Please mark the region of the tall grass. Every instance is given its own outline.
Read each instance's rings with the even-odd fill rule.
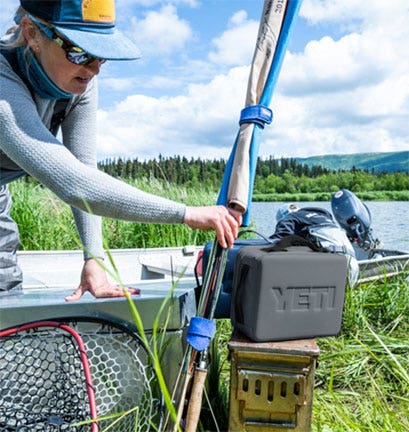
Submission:
[[[13,197],[12,216],[19,226],[21,241],[21,250],[43,250],[78,249],[80,244],[75,225],[70,208],[55,196],[52,192],[33,181],[20,180],[9,185]],[[108,218],[103,218],[103,232],[106,245],[111,249],[183,246],[188,244],[203,245],[213,238],[212,233],[200,230],[192,230],[183,225],[151,224],[134,223]],[[191,205],[213,205],[216,201],[216,193],[198,188],[188,188],[170,184],[153,179],[130,181],[131,184],[145,191]],[[272,201],[329,201],[331,193],[316,193],[314,194],[278,194],[254,196],[253,200]],[[409,196],[373,196],[368,191],[364,199],[409,199]]]
[[[142,318],[134,301],[122,282],[120,275],[116,267],[114,260],[108,249],[108,258],[112,266],[112,270],[106,266],[103,262],[99,262],[101,266],[123,290],[132,317],[133,323],[138,333],[147,354],[147,362],[153,367],[156,379],[150,383],[153,387],[151,392],[158,393],[158,400],[163,400],[166,410],[173,422],[177,422],[177,414],[171,396],[171,392],[168,387],[162,368],[161,359],[166,349],[166,330],[170,316],[168,307],[173,295],[174,290],[177,284],[177,280],[172,286],[155,315],[151,334],[146,333]],[[105,425],[101,430],[101,432],[117,431],[120,423],[123,418],[129,416],[135,421],[133,430],[137,431],[141,430],[145,430],[147,420],[151,426],[149,430],[162,432],[157,423],[162,423],[161,418],[165,414],[162,412],[156,412],[156,418],[139,418],[139,407],[137,406],[129,410],[106,415],[92,420],[79,421],[75,426],[79,426],[91,424],[95,421],[99,422],[104,421]],[[182,430],[177,426],[177,432]]]
[[[252,197],[253,201],[264,202],[272,202],[281,201],[288,202],[293,201],[297,202],[302,201],[330,201],[333,192],[321,191],[323,192],[314,192],[282,193],[259,193],[255,192]],[[367,201],[409,201],[409,191],[405,190],[400,191],[376,191],[354,192],[361,199]]]
[[[81,247],[72,214],[69,206],[63,203],[50,191],[35,182],[26,182],[21,180],[10,185],[10,189],[13,199],[12,216],[19,226],[21,242],[21,250],[42,250],[77,249]],[[102,262],[104,268],[119,285],[123,286],[111,255],[108,249],[125,248],[140,248],[178,246],[189,244],[204,244],[215,236],[210,231],[192,230],[186,226],[182,225],[148,224],[133,223],[103,218],[104,246],[108,251],[108,257],[114,270],[112,273]],[[127,298],[132,317],[157,377],[157,384],[171,419],[176,423],[176,412],[171,400],[171,390],[167,387],[160,360],[163,353],[165,328],[159,328],[159,318],[166,314],[169,302],[172,297],[173,288],[163,303],[155,318],[151,337],[148,339],[139,311],[126,290],[124,291]],[[154,180],[149,182],[145,181],[134,182],[134,185],[145,191],[176,200],[191,205],[209,205],[215,203],[216,197],[201,190],[188,190],[181,188],[163,184]],[[134,410],[127,412],[105,416],[105,420],[112,420],[111,425],[107,427],[107,431],[125,415],[134,415]],[[152,430],[156,430],[156,426],[152,424]],[[88,424],[90,420],[81,423]]]
[[[21,250],[43,250],[78,249],[80,244],[78,236],[70,208],[51,192],[37,183],[21,180],[11,184],[10,189],[13,199],[12,216],[19,226],[21,242]],[[201,245],[214,238],[210,231],[193,230],[184,225],[148,224],[135,223],[103,217],[103,233],[106,246],[111,249],[132,248],[169,247],[191,244]],[[135,186],[145,191],[191,205],[213,205],[216,201],[216,194],[197,189],[188,189],[164,184],[155,180],[133,182]]]
[[[386,431],[405,432],[409,430],[409,288],[404,273],[390,281],[382,281],[365,284],[348,290],[344,311],[342,334],[338,337],[318,339],[321,352],[319,366],[316,376],[316,387],[314,399],[314,432],[361,431]]]
[[[409,287],[406,274],[401,274],[393,279],[363,284],[347,291],[341,335],[334,337],[316,339],[320,350],[319,364],[316,372],[313,408],[312,432],[407,432],[409,427]],[[217,383],[213,377],[209,391],[221,425],[226,425],[228,404],[226,400],[229,390],[229,368],[227,343],[232,330],[229,320],[219,320],[215,344],[217,348],[217,363],[220,376]],[[204,408],[203,430],[215,430],[215,425]]]

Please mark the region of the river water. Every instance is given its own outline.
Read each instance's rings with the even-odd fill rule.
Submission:
[[[387,202],[369,201],[365,203],[371,212],[372,218],[372,227],[374,236],[380,240],[382,248],[403,251],[409,253],[409,201],[389,201]],[[276,221],[275,217],[277,210],[285,203],[281,202],[253,202],[251,206],[251,218],[256,227],[257,231],[267,236],[271,235],[274,231]],[[299,207],[308,206],[323,207],[331,212],[331,206],[329,202],[296,202]]]

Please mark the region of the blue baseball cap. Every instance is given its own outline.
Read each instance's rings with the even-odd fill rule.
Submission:
[[[285,218],[288,214],[296,211],[300,209],[299,208],[297,205],[293,204],[287,204],[279,208],[276,214],[276,220],[277,222]]]
[[[93,57],[110,60],[131,60],[140,58],[140,51],[135,44],[115,27],[115,0],[20,0],[21,7],[32,15],[45,21],[53,26],[61,35],[69,40],[73,45],[78,46]]]

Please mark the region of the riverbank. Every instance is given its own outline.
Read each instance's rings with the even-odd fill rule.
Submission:
[[[319,339],[318,343],[321,350],[314,400],[313,432],[336,432],[389,431],[404,432],[409,430],[409,375],[409,355],[407,337],[409,330],[409,289],[405,274],[392,280],[366,284],[348,291],[345,308],[343,330],[339,337]],[[13,214],[20,227],[23,247],[27,249],[79,249],[79,242],[69,207],[65,205],[50,192],[39,185],[16,182],[11,187],[14,199]],[[190,244],[204,245],[207,239],[213,238],[213,233],[190,230],[184,226],[168,226],[157,224],[140,224],[104,219],[104,232],[109,248],[176,246]],[[216,193],[202,190],[171,186],[164,188],[160,182],[138,183],[142,189],[194,205],[213,204],[216,200]],[[220,373],[214,374],[221,387],[211,384],[209,388],[217,391],[214,407],[220,408],[216,417],[221,422],[228,412],[225,404],[229,389],[229,364],[226,350],[220,356],[212,355],[211,367]],[[310,194],[275,194],[276,201],[309,201],[325,201],[328,205],[331,193]],[[219,320],[214,347],[221,350],[231,334],[230,320]],[[408,230],[401,225],[396,226],[398,212],[390,211],[390,224],[401,237],[407,237]],[[266,212],[272,229],[275,222],[275,211]],[[391,198],[375,193],[380,201],[391,201]],[[399,201],[409,201],[409,197],[399,194]],[[203,416],[210,420],[209,411],[204,408]],[[362,200],[372,200],[365,195],[356,193]],[[201,430],[215,430],[211,424]],[[387,235],[382,227],[382,238]],[[253,215],[258,213],[254,205]]]

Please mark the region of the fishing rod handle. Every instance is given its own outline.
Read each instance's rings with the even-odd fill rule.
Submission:
[[[177,432],[181,430],[180,425],[183,413],[185,407],[187,390],[190,382],[192,378],[193,372],[188,371],[183,374],[183,380],[179,383],[180,387],[178,390],[174,404],[177,411],[177,418],[175,424],[169,418],[165,430],[167,432]]]
[[[195,369],[194,378],[189,403],[186,420],[185,432],[196,432],[199,421],[202,403],[202,399],[203,395],[204,387],[207,375],[207,369],[198,367]]]

